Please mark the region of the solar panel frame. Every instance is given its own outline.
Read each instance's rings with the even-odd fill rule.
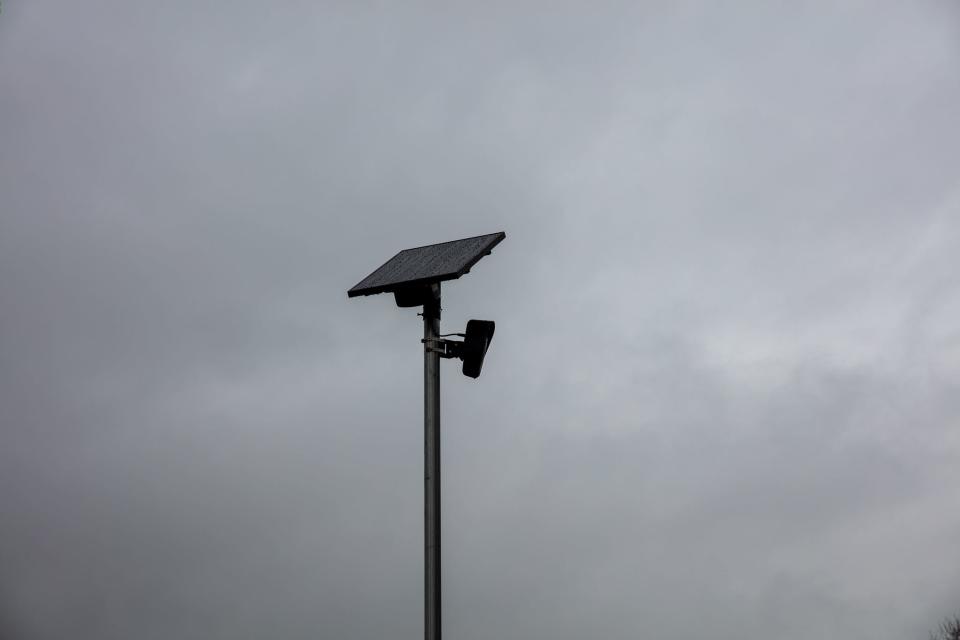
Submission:
[[[406,249],[399,252],[349,290],[348,297],[372,295],[396,291],[400,289],[456,279],[469,272],[475,264],[505,238],[505,232],[489,234]]]

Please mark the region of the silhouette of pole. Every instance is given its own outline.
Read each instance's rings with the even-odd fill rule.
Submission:
[[[424,336],[424,494],[425,502],[424,519],[425,569],[424,578],[425,601],[424,616],[424,640],[441,640],[441,537],[440,514],[440,355],[435,348],[440,335],[440,283],[430,284],[430,294],[423,306]]]
[[[495,328],[494,321],[469,320],[465,333],[449,334],[463,337],[462,341],[442,339],[440,335],[441,297],[440,282],[459,279],[505,238],[506,234],[501,232],[407,249],[399,252],[347,292],[348,298],[386,293],[393,293],[397,307],[406,308],[422,306],[424,326],[424,594],[424,640],[441,640],[441,589],[440,378],[440,358],[458,358],[463,361],[462,374],[472,378],[478,377]]]

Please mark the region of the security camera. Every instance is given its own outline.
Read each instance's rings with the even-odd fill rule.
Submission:
[[[466,329],[459,356],[463,361],[462,373],[469,377],[476,378],[480,375],[485,355],[493,336],[495,329],[495,322],[484,320],[469,320]]]

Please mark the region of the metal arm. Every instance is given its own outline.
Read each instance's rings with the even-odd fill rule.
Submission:
[[[437,337],[438,338],[424,338],[421,342],[427,345],[426,350],[430,352],[437,353],[442,358],[462,358],[462,349],[463,341],[458,341],[448,340]],[[461,334],[445,334],[448,335],[463,335]]]

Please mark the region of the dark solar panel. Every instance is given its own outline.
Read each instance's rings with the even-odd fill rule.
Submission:
[[[396,255],[348,291],[349,297],[389,292],[405,286],[424,284],[456,279],[463,275],[506,236],[504,232],[491,234],[403,250]]]

